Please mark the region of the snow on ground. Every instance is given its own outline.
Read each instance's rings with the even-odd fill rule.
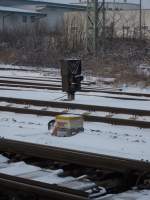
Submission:
[[[18,66],[10,65],[0,64],[0,69],[3,68],[5,68],[6,70],[1,70],[0,73],[1,76],[14,76],[12,77],[23,76],[28,77],[49,78],[49,76],[52,76],[56,78],[56,77],[60,77],[60,69],[53,68],[47,67],[42,68],[29,66]],[[124,84],[119,87],[125,92],[130,92],[149,93],[150,95],[150,87],[146,87],[135,85],[131,86],[126,84]],[[100,81],[99,79],[105,80],[110,82],[114,80],[113,78],[106,78],[97,76],[93,76],[93,74],[91,70],[87,71],[89,72],[83,72],[84,74],[84,80],[93,81],[94,81],[98,82],[98,86],[100,84],[99,81]],[[9,68],[14,69],[16,70],[8,70],[7,69],[11,69]],[[20,71],[21,69],[27,71]],[[102,85],[103,87],[103,84]]]
[[[50,75],[56,77],[60,76],[60,70],[55,68],[46,68],[32,67],[28,66],[28,67],[23,66],[19,66],[9,65],[0,64],[0,75],[3,76],[10,76],[15,77],[19,76],[36,77],[48,77]],[[5,70],[1,70],[1,69],[2,68],[6,69]],[[13,70],[10,70],[11,69]]]
[[[1,72],[0,75],[3,76],[7,76],[18,77],[22,76],[30,78],[32,77],[37,78],[50,78],[48,77],[60,78],[61,74],[60,69],[56,68],[48,68],[30,67],[20,66],[6,65],[0,64],[0,68]],[[94,82],[100,79],[98,78],[100,77],[95,77],[91,76],[91,72],[83,72],[84,74],[84,80],[86,81],[90,81]],[[112,81],[112,79],[106,79],[107,83],[109,81]],[[3,68],[6,70],[1,70],[1,68]],[[11,68],[12,70],[9,69]]]
[[[0,80],[4,81],[2,80],[9,81],[19,81],[20,83],[25,82],[25,83],[30,85],[30,83],[39,84],[40,85],[41,84],[53,84],[55,86],[60,86],[60,82],[55,81],[57,82],[51,82],[53,83],[49,82],[51,81],[50,79],[48,83],[48,81],[44,80],[46,81],[42,80],[43,81],[39,80],[35,80],[23,79],[18,79],[4,78],[0,78]]]
[[[71,102],[76,103],[82,104],[97,105],[101,106],[118,107],[124,108],[139,109],[148,110],[150,107],[150,101],[129,100],[125,100],[127,101],[120,99],[108,98],[100,96],[94,96],[86,94],[82,95],[79,93],[76,94],[76,99],[73,101]],[[28,99],[34,99],[39,100],[52,101],[56,100],[59,101],[63,101],[65,98],[66,100],[66,94],[60,91],[53,91],[55,90],[49,91],[45,90],[37,91],[39,90],[31,91],[26,91],[0,90],[0,96],[7,97],[23,98]]]
[[[24,141],[65,148],[67,148],[84,151],[102,154],[141,160],[142,159],[150,161],[150,155],[149,151],[150,141],[150,129],[142,129],[133,127],[121,126],[110,125],[102,123],[85,123],[85,129],[84,133],[81,133],[71,137],[66,138],[62,138],[51,136],[47,129],[47,125],[48,121],[52,119],[52,117],[44,117],[33,115],[17,114],[5,112],[0,112],[0,136],[6,138]]]
[[[9,166],[1,169],[0,168],[0,173],[4,173],[10,175],[16,176],[18,173],[18,171],[20,175],[21,174],[30,173],[41,169],[39,167],[31,166],[33,165],[28,165],[21,161],[21,162],[16,163],[12,163],[8,165]],[[24,166],[25,165],[27,166]]]
[[[34,110],[49,111],[67,113],[75,114],[80,115],[88,115],[104,117],[114,118],[125,119],[133,120],[138,121],[145,121],[150,122],[150,116],[142,116],[123,114],[117,114],[108,112],[104,112],[100,111],[96,112],[96,111],[94,112],[76,109],[68,109],[60,108],[41,106],[28,105],[5,102],[1,101],[3,102],[0,102],[0,106],[6,107],[21,108],[23,109]]]
[[[0,135],[7,138],[16,139],[35,142],[54,146],[58,146],[68,148],[79,149],[85,151],[90,151],[96,153],[103,153],[109,155],[122,156],[131,158],[140,159],[150,160],[150,153],[148,152],[150,140],[150,136],[149,135],[150,129],[141,129],[133,127],[121,126],[115,126],[107,124],[101,123],[85,123],[85,132],[77,135],[70,138],[59,138],[53,137],[48,133],[47,129],[47,125],[48,121],[52,119],[51,117],[42,117],[30,115],[25,115],[0,112]],[[150,107],[150,98],[141,97],[134,97],[140,100],[128,100],[108,98],[105,96],[114,97],[118,97],[118,95],[107,94],[103,93],[77,93],[74,103],[88,104],[104,106],[109,106],[131,108],[148,110]],[[5,90],[0,90],[0,96],[10,97],[25,98],[40,100],[53,101],[62,101],[66,98],[66,94],[60,91],[40,90],[31,89],[19,91],[15,90],[8,90],[5,86]],[[48,78],[49,75],[56,77],[60,76],[60,71],[56,69],[52,69],[48,68],[40,71],[35,68],[29,67],[22,67],[7,65],[9,66],[1,65],[0,64],[0,68],[13,68],[18,69],[18,71],[10,70],[6,71],[1,70],[1,76],[10,76],[17,77],[22,76],[31,77],[44,77]],[[35,71],[19,71],[20,69],[31,70]],[[124,86],[124,90],[128,90],[129,92],[129,87]],[[125,97],[123,94],[121,97]],[[143,98],[147,101],[141,99]],[[119,117],[121,115],[116,115]],[[50,74],[47,72],[48,70]],[[102,115],[105,113],[101,113]],[[134,98],[133,96],[130,97]]]
[[[126,86],[122,88],[122,91],[125,92],[138,93],[143,93],[150,94],[150,87],[147,87],[143,88],[145,87],[134,86],[130,86],[126,87]]]
[[[119,194],[112,195],[102,198],[104,200],[150,200],[150,190],[144,190],[140,191],[136,190],[133,190]]]
[[[132,127],[111,125],[102,123],[92,123],[86,122],[84,126],[85,130],[84,132],[74,136],[66,138],[52,137],[47,129],[47,124],[53,117],[44,117],[33,115],[18,114],[6,112],[0,112],[0,136],[3,137],[23,141],[36,143],[53,146],[78,150],[121,157],[140,160],[146,160],[150,161],[150,154],[149,150],[150,142],[150,129],[143,129]],[[150,106],[149,98],[141,97],[134,97],[141,100],[140,101],[134,100],[122,100],[110,98],[109,100],[106,96],[112,97],[118,96],[109,94],[102,93],[98,98],[97,93],[88,93],[88,95],[83,93],[77,93],[75,103],[81,103],[106,106],[126,107],[130,108],[143,109],[149,110]],[[59,91],[38,90],[32,89],[26,89],[18,88],[23,91],[11,90],[7,90],[7,85],[0,90],[0,96],[24,98],[45,100],[60,101],[67,97],[63,92]],[[30,78],[43,78],[56,77],[60,77],[60,71],[57,69],[48,69],[43,70],[31,67],[21,67],[9,65],[2,65],[1,63],[0,68],[13,68],[16,70],[1,70],[1,76],[7,76],[18,77],[22,76]],[[135,190],[116,195],[110,195],[110,197],[104,197],[104,200],[150,200],[150,190],[138,191]],[[131,92],[150,93],[150,88],[130,87],[126,87],[125,85],[122,87],[124,92]],[[91,81],[96,81],[97,77],[88,76],[85,78]],[[8,161],[3,158],[5,157],[0,156],[0,162]],[[51,181],[55,177],[47,177],[47,181]],[[20,69],[27,70],[34,70],[32,71],[20,71]],[[142,98],[146,99],[148,101],[142,101]],[[123,94],[121,97],[125,97]],[[23,166],[23,163],[19,164]]]
[[[40,78],[38,77],[43,78],[43,77],[47,78],[50,76],[48,75],[50,74],[46,73],[39,71],[31,71],[33,72],[29,71],[18,71],[20,70],[16,71],[17,70],[11,71],[10,70],[8,71],[4,70],[3,72],[1,69],[0,74],[2,76],[6,76],[19,77],[23,77],[34,78],[32,77],[36,78]]]
[[[75,178],[70,176],[66,177],[60,177],[61,174],[63,174],[63,170],[62,169],[54,170],[47,169],[43,169],[39,167],[27,164],[26,163],[22,161],[14,163],[8,163],[9,159],[0,155],[0,159],[2,156],[3,158],[2,162],[0,162],[0,173],[4,173],[10,175],[20,177],[34,180],[51,184],[60,184],[66,181],[70,181],[75,180]]]
[[[8,161],[8,159],[2,155],[0,155],[0,164]]]
[[[62,98],[65,94],[63,92],[59,91],[55,91],[53,90],[49,91],[42,89],[44,90],[38,91],[39,90],[31,91],[16,91],[4,90],[0,90],[0,96],[7,97],[12,97],[21,98],[30,99],[43,100],[47,101],[52,100],[56,100],[58,98]]]

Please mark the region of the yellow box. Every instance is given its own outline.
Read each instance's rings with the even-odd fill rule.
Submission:
[[[73,115],[67,114],[65,115],[60,115],[56,116],[57,131],[58,135],[69,136],[77,133],[84,130],[83,127],[83,119],[82,117],[78,115]]]

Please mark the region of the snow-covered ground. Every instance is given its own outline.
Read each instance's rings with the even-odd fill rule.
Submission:
[[[112,125],[101,123],[85,122],[84,127],[85,128],[84,132],[67,138],[63,138],[51,136],[47,128],[47,124],[53,117],[45,117],[33,115],[18,114],[7,112],[0,112],[0,137],[23,141],[36,143],[53,146],[102,154],[133,159],[150,161],[150,153],[149,149],[150,143],[150,129],[142,129],[133,127]],[[115,99],[110,97],[119,97],[119,95],[100,93],[85,93],[77,93],[75,103],[80,103],[105,106],[109,106],[130,108],[150,110],[150,98],[129,96],[132,100]],[[11,87],[0,85],[0,96],[24,98],[54,101],[62,101],[66,98],[66,94],[60,91],[41,90],[31,89],[13,88],[13,91]],[[32,67],[28,68],[23,66],[22,67],[7,65],[0,65],[0,68],[11,68],[18,69],[18,71],[14,70],[1,70],[0,75],[3,76],[22,77],[47,79],[51,77],[60,77],[60,70],[56,69],[48,69],[40,70]],[[150,200],[150,190],[140,191],[135,190],[116,195],[110,195],[110,197],[104,197],[104,200]],[[131,92],[150,93],[150,88],[130,87],[124,86],[122,87],[124,92]],[[85,80],[97,81],[97,77],[93,77],[88,75]],[[21,69],[25,70],[30,69],[34,71],[21,71]],[[5,105],[5,103],[1,101],[0,105]],[[120,96],[125,98],[128,96],[122,95]],[[0,157],[0,163],[4,158]],[[102,115],[106,115],[108,113],[101,113]],[[125,115],[118,115],[119,116],[125,117]]]
[[[4,102],[2,102],[4,101],[0,102],[0,106],[3,107],[19,108],[31,110],[51,111],[56,112],[56,111],[61,113],[67,113],[81,115],[85,115],[105,117],[112,118],[127,119],[137,121],[145,121],[150,122],[150,116],[143,116],[127,114],[119,114],[107,112],[99,111],[88,111],[76,109],[71,109],[57,108],[53,107],[39,106],[29,105],[19,104]]]
[[[121,95],[121,97],[126,98],[133,98],[133,100],[114,99],[114,97],[119,97],[119,95],[102,93],[90,92],[87,93],[79,92],[76,95],[76,99],[73,103],[88,104],[106,106],[120,107],[140,109],[144,109],[146,110],[150,108],[150,98],[142,97],[135,97],[131,96]],[[28,89],[29,90],[22,89],[22,91],[13,90],[9,90],[13,88],[8,87],[8,91],[7,89],[7,85],[3,86],[1,86],[0,91],[0,96],[11,97],[24,98],[54,101],[56,100],[58,101],[62,101],[66,98],[66,94],[61,91],[48,90],[44,90]],[[51,77],[56,78],[60,77],[60,70],[56,69],[45,69],[42,71],[37,70],[37,72],[35,68],[31,67],[27,68],[28,67],[22,67],[14,66],[12,67],[16,69],[22,69],[35,70],[35,71],[34,72],[26,71],[12,71],[14,70],[2,71],[1,69],[1,76],[9,76],[14,78],[17,77],[22,77],[35,78],[39,77],[43,78],[48,79]],[[123,91],[130,92],[130,91],[135,92],[136,91],[140,92],[143,91],[143,93],[149,93],[150,91],[150,90],[147,89],[143,90],[139,88],[123,86]],[[33,82],[41,84],[41,81],[34,81],[26,80],[27,83]],[[4,65],[0,65],[0,69],[2,67],[7,68],[11,68],[12,66],[10,65],[6,66]],[[92,77],[94,79],[90,78],[88,80],[96,81],[96,77]],[[42,80],[45,84],[47,81]],[[53,85],[55,83],[57,85],[59,84],[54,82],[53,81]],[[135,100],[134,98],[135,98],[139,99],[140,100]],[[25,79],[21,81],[25,82]],[[144,100],[142,102],[142,99],[146,99]],[[3,79],[5,78],[0,78]],[[9,78],[5,79],[6,80]],[[17,88],[20,89],[22,88]]]
[[[60,76],[60,69],[52,68],[39,68],[26,66],[28,67],[22,66],[18,66],[10,65],[0,64],[0,69],[3,68],[5,68],[6,70],[3,71],[2,69],[0,72],[0,76],[11,76],[18,77],[22,76],[30,78],[34,77],[35,78],[47,78],[52,77],[59,78]],[[143,85],[139,86],[140,85],[136,86],[136,85],[131,86],[127,84],[122,84],[124,85],[120,85],[120,89],[121,88],[126,92],[130,92],[149,93],[150,95],[150,87],[143,87]],[[84,80],[90,81],[94,81],[100,84],[100,80],[104,81],[105,79],[106,81],[107,82],[113,82],[114,78],[106,78],[95,76],[93,76],[93,74],[91,70],[87,71],[89,72],[84,72]],[[7,69],[11,69],[9,68],[14,69],[16,70],[7,70]],[[21,69],[27,71],[20,71]],[[103,84],[102,85],[103,87]]]
[[[52,117],[44,117],[31,115],[8,113],[10,112],[0,112],[0,136],[6,138],[24,141],[65,148],[73,149],[96,153],[128,158],[140,160],[142,159],[150,161],[150,155],[149,151],[150,141],[150,129],[142,129],[133,127],[121,126],[110,125],[102,123],[85,123],[84,127],[85,131],[84,132],[71,137],[66,138],[62,138],[51,136],[47,129],[47,125],[48,121],[52,119]]]
[[[118,107],[125,108],[138,109],[149,110],[150,106],[150,98],[147,98],[147,101],[131,100],[126,100],[118,99],[103,97],[103,95],[105,96],[106,94],[103,94],[103,93],[98,96],[94,96],[89,93],[82,95],[82,93],[77,93],[76,95],[76,99],[73,101],[71,102],[75,103],[84,104],[95,105],[113,107]],[[17,91],[9,90],[5,89],[7,90],[0,90],[0,96],[7,97],[23,98],[28,99],[34,99],[39,100],[52,101],[56,100],[59,101],[64,101],[65,98],[66,100],[66,94],[60,91],[55,91],[53,90],[49,91],[45,90],[37,91],[39,90],[29,91]]]
[[[111,195],[108,197],[101,198],[104,200],[149,200],[150,198],[150,190],[146,190],[140,191],[136,190],[133,190],[119,194],[115,195]]]
[[[62,169],[52,170],[48,169],[44,169],[39,167],[27,164],[26,163],[22,161],[13,163],[9,163],[9,159],[5,157],[2,155],[0,155],[0,173],[4,173],[10,175],[33,180],[45,183],[51,184],[55,184],[59,185],[63,187],[65,186],[70,188],[75,189],[81,190],[83,188],[83,184],[87,186],[92,186],[96,185],[94,182],[85,180],[81,180],[81,181],[75,178],[76,177],[68,176],[66,177],[62,176],[64,172]],[[150,191],[148,190],[143,190],[139,191],[134,189],[123,193],[117,194],[111,194],[100,197],[99,199],[106,200],[149,200],[150,196]],[[103,190],[105,195],[105,190]]]
[[[18,77],[22,76],[30,78],[32,77],[37,78],[47,78],[51,77],[56,78],[60,78],[61,72],[60,74],[60,69],[52,68],[42,68],[30,67],[20,66],[6,65],[0,64],[0,69],[3,68],[6,70],[1,70],[0,76],[11,76]],[[90,73],[86,73],[88,72],[84,73],[84,80],[91,81],[97,81],[98,78],[96,77],[91,76]],[[13,70],[8,70],[11,68]],[[112,82],[112,79],[111,80]]]
[[[0,112],[0,136],[19,140],[30,141],[47,145],[58,146],[67,148],[78,149],[85,151],[110,155],[129,158],[138,159],[150,160],[150,154],[148,150],[150,143],[150,129],[141,129],[133,127],[122,126],[118,126],[101,123],[85,123],[85,130],[84,132],[69,138],[60,138],[52,137],[47,130],[47,125],[48,121],[52,119],[52,117],[43,117],[31,115],[24,115],[4,112]],[[142,97],[135,97],[131,96],[121,95],[121,97],[126,98],[128,97],[133,98],[132,100],[114,99],[114,97],[119,97],[119,95],[92,92],[86,93],[81,92],[77,94],[74,103],[80,103],[93,105],[108,106],[130,108],[150,110],[150,98]],[[48,90],[27,89],[13,90],[9,90],[9,87],[6,86],[2,89],[0,89],[0,96],[9,97],[36,99],[50,101],[62,101],[66,98],[66,94],[60,91]],[[39,70],[35,68],[31,67],[22,67],[7,65],[0,65],[0,68],[13,68],[19,71],[7,70],[1,70],[1,76],[23,77],[22,76],[30,78],[31,77],[39,78],[40,77],[48,79],[50,77],[60,77],[60,70],[56,69],[50,69]],[[103,116],[109,115],[111,113],[100,112],[90,113],[93,114]],[[128,116],[120,114],[112,116],[113,117],[129,118],[133,116]],[[149,116],[144,118],[138,118],[138,120],[144,120],[149,121]],[[4,102],[0,102],[1,106],[7,105]],[[18,69],[30,70],[35,70],[33,71],[22,71]],[[91,80],[96,80],[94,76]],[[35,108],[31,105],[30,109]],[[124,86],[124,90],[128,88]],[[22,105],[18,105],[19,108]],[[73,111],[76,113],[79,111]],[[137,98],[138,100],[133,99]],[[80,110],[80,114],[82,113]]]
[[[142,87],[130,86],[126,87],[121,88],[123,89],[123,92],[127,92],[138,93],[143,93],[150,94],[150,87],[144,87],[146,88]]]

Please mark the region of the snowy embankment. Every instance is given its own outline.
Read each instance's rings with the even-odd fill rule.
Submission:
[[[44,117],[31,115],[17,114],[4,112],[0,112],[0,136],[11,139],[42,144],[47,145],[78,150],[96,153],[110,155],[127,158],[140,160],[142,159],[150,161],[150,155],[149,151],[150,141],[150,129],[142,129],[131,127],[110,125],[101,123],[85,123],[85,131],[72,137],[66,138],[62,138],[51,136],[47,129],[47,125],[48,121],[52,119],[51,117]]]
[[[126,100],[110,98],[105,97],[101,96],[94,96],[87,94],[82,95],[82,93],[78,93],[76,96],[76,100],[72,101],[72,103],[86,104],[93,105],[105,106],[112,107],[129,108],[134,109],[138,109],[149,110],[150,106],[150,99],[147,98],[147,101],[131,100]],[[53,91],[55,90],[49,91],[45,90],[37,91],[39,90],[31,91],[17,91],[9,90],[5,89],[7,90],[0,90],[0,96],[5,97],[11,97],[29,99],[41,100],[50,101],[64,101],[65,98],[66,100],[66,94],[60,91]]]
[[[0,137],[3,137],[16,140],[41,144],[83,151],[109,155],[139,160],[145,160],[150,162],[150,153],[149,149],[150,143],[150,129],[142,129],[133,127],[112,125],[101,123],[84,122],[85,131],[74,136],[66,138],[52,137],[47,129],[47,124],[53,117],[45,117],[33,115],[18,114],[7,112],[0,112]],[[149,110],[150,108],[150,98],[140,97],[133,97],[138,99],[127,100],[110,98],[106,97],[118,97],[118,95],[101,93],[77,93],[75,103],[88,104],[104,106],[131,108]],[[50,101],[62,101],[67,97],[64,93],[60,91],[41,90],[13,87],[13,88],[2,85],[0,87],[0,96],[9,97],[25,98]],[[51,69],[40,71],[39,69],[33,68],[22,67],[7,65],[9,66],[0,65],[0,68],[5,68],[5,70],[1,72],[1,76],[24,77],[46,79],[52,76],[56,78],[60,76],[60,71]],[[144,191],[130,191],[116,195],[110,195],[110,197],[104,197],[104,200],[126,200],[124,199],[133,200],[150,200],[150,191]],[[123,87],[123,91],[128,92],[133,92],[150,93],[150,88],[144,89],[133,87]],[[125,117],[126,116],[118,113],[118,117]],[[96,77],[89,77],[90,79],[95,81]],[[1,102],[1,105],[6,105],[5,102]],[[16,70],[6,70],[12,68]],[[126,96],[122,95],[120,96],[126,98]],[[19,69],[25,70],[23,72]],[[104,115],[105,113],[100,113]]]
[[[150,162],[149,144],[150,146],[150,129],[141,129],[133,127],[123,126],[118,126],[101,123],[95,123],[85,122],[85,130],[84,132],[69,138],[60,138],[52,137],[47,130],[47,124],[51,117],[45,117],[29,115],[25,115],[2,112],[0,114],[0,136],[12,139],[20,140],[43,144],[68,148],[81,150],[89,152],[111,155],[128,158],[149,160]],[[150,106],[150,98],[143,97],[139,97],[127,96],[133,98],[132,100],[116,99],[110,97],[119,97],[119,95],[110,94],[102,93],[81,93],[77,93],[76,99],[73,103],[87,104],[116,107],[131,108],[149,110]],[[8,90],[7,86],[3,87],[3,89],[0,89],[0,96],[22,98],[51,101],[62,101],[66,98],[66,94],[60,91],[48,90],[27,89],[15,90]],[[7,68],[13,68],[16,70],[7,70],[1,71],[1,76],[10,76],[17,77],[21,76],[27,77],[40,78],[46,77],[46,80],[50,76],[56,77],[60,76],[60,71],[52,69],[46,69],[42,71],[35,68],[11,66],[0,65],[0,67]],[[116,117],[120,117],[126,118],[127,116],[120,114]],[[104,115],[109,113],[96,113],[94,114]],[[95,77],[91,77],[91,81],[95,79]],[[19,69],[28,70],[26,71],[22,71]],[[120,96],[126,98],[126,96],[122,95]],[[149,120],[148,116],[145,120]],[[1,104],[5,104],[3,101]],[[146,100],[141,100],[144,98]],[[133,99],[135,98],[139,100]],[[34,71],[27,71],[32,70]]]

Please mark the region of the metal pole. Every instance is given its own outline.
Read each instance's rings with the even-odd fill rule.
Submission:
[[[5,16],[3,16],[2,19],[2,31],[4,32],[5,20]]]
[[[105,30],[106,22],[105,9],[105,0],[103,0],[102,3],[103,3],[102,16],[102,40],[103,52],[105,49],[105,35],[106,37],[105,33],[106,34]]]
[[[95,57],[97,55],[98,45],[98,0],[94,0],[94,34],[93,32],[94,36],[93,35],[94,38],[94,49]]]
[[[97,42],[98,34],[98,0],[87,0],[87,50],[95,54],[96,54],[97,50],[97,46],[98,40]]]
[[[112,30],[112,38],[114,38],[114,34],[115,26],[115,6],[116,0],[113,0],[113,17]]]
[[[101,36],[101,41],[102,49],[104,49],[105,43],[105,39],[106,29],[105,31],[106,20],[105,11],[106,13],[105,4],[105,0],[102,0],[102,1],[101,5],[98,1],[99,0],[87,0],[87,50],[91,52],[96,55],[97,55],[98,50],[99,46],[99,36]]]
[[[142,0],[140,0],[140,11],[139,24],[139,28],[140,36],[140,40],[142,40]]]

